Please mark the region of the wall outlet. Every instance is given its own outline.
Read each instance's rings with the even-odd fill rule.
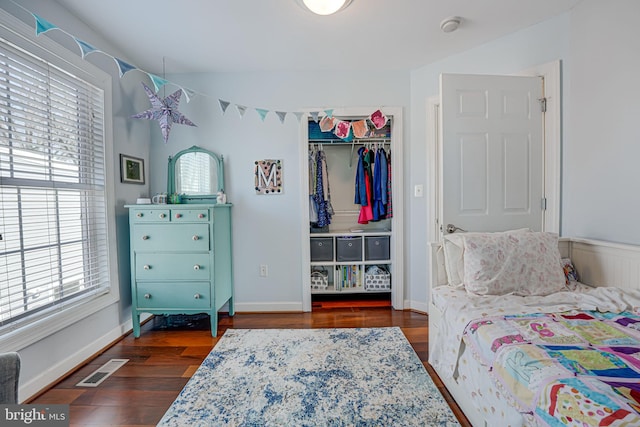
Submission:
[[[268,266],[265,264],[261,264],[260,267],[259,271],[260,277],[267,277],[268,275]]]

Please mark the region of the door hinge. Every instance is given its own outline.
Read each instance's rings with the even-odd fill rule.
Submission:
[[[547,207],[547,200],[546,198],[542,198],[541,201],[541,209],[544,211],[546,211]]]
[[[541,112],[545,113],[547,110],[547,98],[545,97],[538,99],[540,103],[541,108]]]

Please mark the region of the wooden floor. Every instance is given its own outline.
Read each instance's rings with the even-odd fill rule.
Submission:
[[[136,339],[129,334],[57,384],[27,403],[70,404],[70,426],[155,426],[191,376],[219,339],[211,337],[208,318],[183,316],[168,318],[160,316],[153,318],[143,326],[140,338]],[[427,362],[428,356],[428,315],[407,311],[396,311],[387,307],[379,308],[339,308],[315,308],[311,313],[237,314],[233,317],[220,313],[218,333],[218,338],[229,328],[305,328],[380,327],[396,326],[400,327],[464,427],[470,425]],[[96,388],[76,387],[76,384],[112,358],[129,359],[127,363]]]

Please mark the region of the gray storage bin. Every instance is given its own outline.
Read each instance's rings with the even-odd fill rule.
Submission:
[[[362,237],[336,237],[336,259],[338,262],[347,261],[362,261]]]
[[[390,260],[390,240],[389,236],[365,236],[365,261],[374,260]]]
[[[312,262],[323,261],[333,261],[333,238],[329,237],[312,237],[310,240],[311,245],[310,246],[310,258]]]

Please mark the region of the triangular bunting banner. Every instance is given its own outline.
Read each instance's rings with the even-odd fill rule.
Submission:
[[[35,14],[32,13],[36,21],[36,34],[37,36],[47,31],[58,28],[58,27],[44,19]]]
[[[268,114],[269,110],[257,108],[255,110],[257,111],[260,116],[261,120],[264,121],[267,114]]]
[[[288,112],[275,111],[277,112],[275,112],[279,119],[281,123],[284,123],[287,113]]]
[[[160,77],[153,74],[148,73],[148,74],[152,81],[154,85],[156,93],[157,92],[158,92],[161,87],[168,83],[168,81]]]
[[[83,59],[89,54],[98,50],[98,49],[83,41],[77,38],[73,38],[78,45],[81,51],[81,55]]]
[[[134,66],[118,58],[114,57],[114,61],[115,61],[119,69],[119,73],[120,77],[123,77],[127,72],[137,68],[137,67]]]
[[[137,69],[149,76],[155,89],[155,94],[145,85],[146,90],[152,104],[152,109],[139,114],[134,118],[147,118],[158,120],[163,130],[163,135],[166,143],[172,122],[196,126],[180,113],[177,109],[181,94],[184,93],[187,103],[198,93],[190,89],[182,87],[156,75],[140,69],[135,66],[105,52],[74,36],[34,13],[27,11],[34,17],[36,36],[53,29],[58,29],[72,38],[81,50],[81,55],[84,60],[87,55],[98,51],[114,59],[119,70],[119,74],[121,78],[129,71]],[[321,120],[319,111],[304,112],[298,111],[292,113],[300,123],[306,113],[318,124],[323,132],[333,131],[336,136],[346,140],[353,138],[365,138],[369,136],[372,130],[369,123],[379,131],[388,123],[389,119],[379,108],[367,118],[354,121],[344,121],[333,117],[334,108],[323,109],[324,115]],[[152,97],[164,86],[171,83],[180,88],[168,98],[161,99]],[[219,105],[223,115],[232,103],[218,98]],[[261,108],[254,108],[264,122],[270,110]],[[234,104],[241,118],[243,118],[248,107],[240,104]],[[274,111],[280,121],[284,123],[289,112],[283,111]],[[167,107],[161,106],[163,102],[169,105],[168,110],[177,116],[168,117],[162,116],[161,112],[167,112]]]
[[[218,101],[223,115],[224,115],[227,109],[230,104],[230,102],[224,101],[220,99]]]

